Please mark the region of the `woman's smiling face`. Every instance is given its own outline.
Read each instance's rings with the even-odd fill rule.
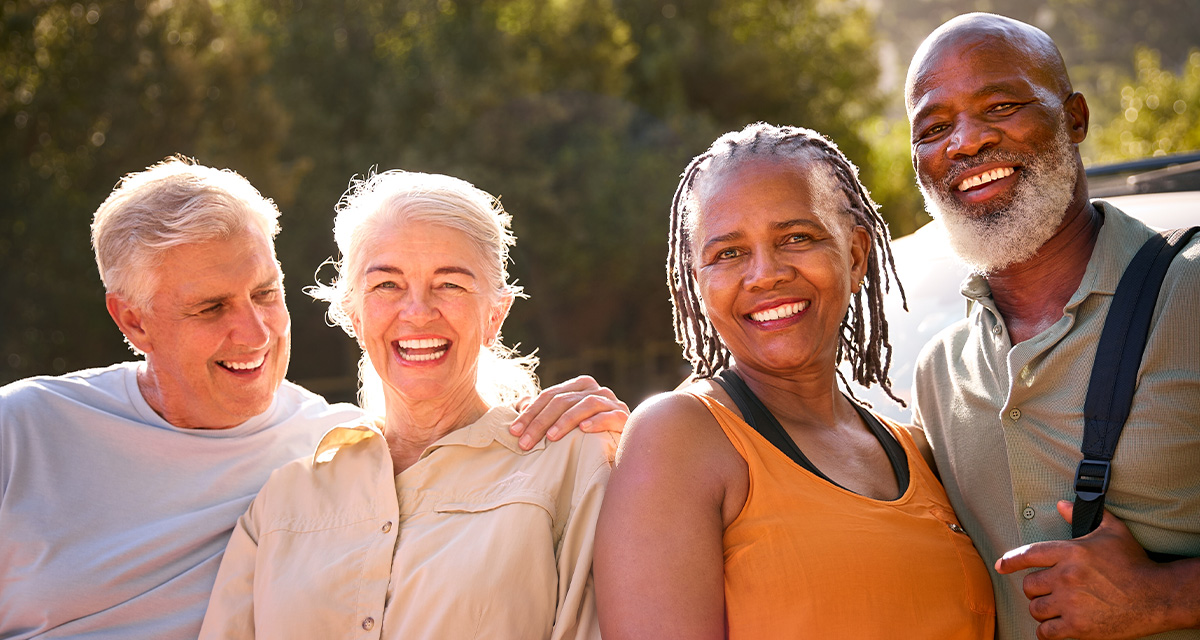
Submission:
[[[465,233],[444,225],[409,221],[386,230],[368,243],[364,272],[358,275],[360,291],[352,315],[355,331],[384,383],[388,400],[398,399],[408,402],[475,395],[477,363],[481,347],[490,345],[496,338],[512,300],[489,286],[484,256]]]
[[[774,375],[783,375],[815,366],[833,369],[841,324],[852,292],[857,290],[866,269],[870,237],[865,228],[856,225],[837,182],[818,161],[755,157],[708,178],[717,181],[699,193],[691,231],[694,273],[705,313],[738,364]]]

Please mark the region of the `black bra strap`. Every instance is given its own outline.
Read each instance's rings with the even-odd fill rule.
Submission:
[[[738,375],[728,368],[711,379],[731,397],[741,413],[744,421],[799,466],[836,486],[843,487],[820,471],[802,452],[776,418]],[[906,454],[903,448],[873,414],[852,402],[860,416],[883,447],[896,476],[901,496],[906,491],[910,480]]]

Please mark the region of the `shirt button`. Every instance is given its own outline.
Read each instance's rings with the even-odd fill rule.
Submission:
[[[368,617],[363,620],[361,625],[363,629],[368,631],[372,629],[374,625],[374,621],[372,617]]]
[[[1021,419],[1022,413],[1018,408],[1014,408],[1009,411],[1009,417],[1015,421]]]
[[[1036,513],[1033,507],[1027,505],[1022,512],[1022,517],[1027,520],[1031,520],[1035,517]]]
[[[993,334],[998,336],[1002,334],[1003,330],[1001,326],[997,324],[997,325],[994,326],[992,330]]]
[[[958,524],[954,523],[949,523],[948,526],[953,532],[958,533],[964,533],[964,531]]]
[[[381,530],[384,533],[389,533],[392,527],[392,523],[389,521],[387,522],[386,522],[382,525]]]

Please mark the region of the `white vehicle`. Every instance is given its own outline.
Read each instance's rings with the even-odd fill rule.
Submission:
[[[903,311],[899,293],[895,288],[886,296],[885,305],[893,353],[890,374],[895,394],[911,406],[911,387],[916,359],[925,344],[943,329],[966,316],[968,304],[958,290],[968,271],[952,254],[939,223],[934,220],[913,233],[893,241],[896,268],[907,295],[909,313]],[[1103,199],[1154,228],[1167,229],[1200,225],[1200,153],[1194,153],[1088,169],[1091,197]],[[878,388],[866,390],[854,385],[854,394],[871,404],[877,412],[902,422],[911,422],[911,408],[901,408]]]

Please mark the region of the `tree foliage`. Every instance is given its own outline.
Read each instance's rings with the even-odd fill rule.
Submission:
[[[0,381],[109,363],[129,356],[106,313],[88,242],[90,216],[121,175],[178,152],[243,173],[284,211],[278,249],[287,278],[295,344],[291,377],[346,398],[358,347],[325,325],[321,308],[301,293],[319,264],[335,251],[330,230],[334,206],[352,175],[395,168],[459,175],[500,197],[513,216],[518,239],[512,271],[533,298],[517,304],[505,329],[507,340],[540,350],[547,376],[555,378],[604,365],[587,353],[629,354],[673,340],[663,273],[667,211],[680,171],[720,133],[759,120],[812,127],[831,136],[858,165],[898,231],[912,230],[921,215],[907,157],[907,128],[893,116],[879,88],[878,44],[906,22],[893,15],[881,25],[866,3],[825,0],[396,0],[6,0],[0,7],[0,198],[0,288],[9,305],[0,325]],[[635,399],[650,383],[645,379],[612,380],[601,380]],[[1063,13],[1081,0],[1057,0],[1049,4]]]
[[[1161,57],[1156,50],[1141,46],[1135,56],[1136,77],[1120,88],[1120,109],[1115,117],[1107,123],[1093,123],[1091,135],[1096,162],[1101,163],[1164,155],[1200,149],[1200,48],[1191,52],[1182,70],[1178,75],[1162,68]]]

